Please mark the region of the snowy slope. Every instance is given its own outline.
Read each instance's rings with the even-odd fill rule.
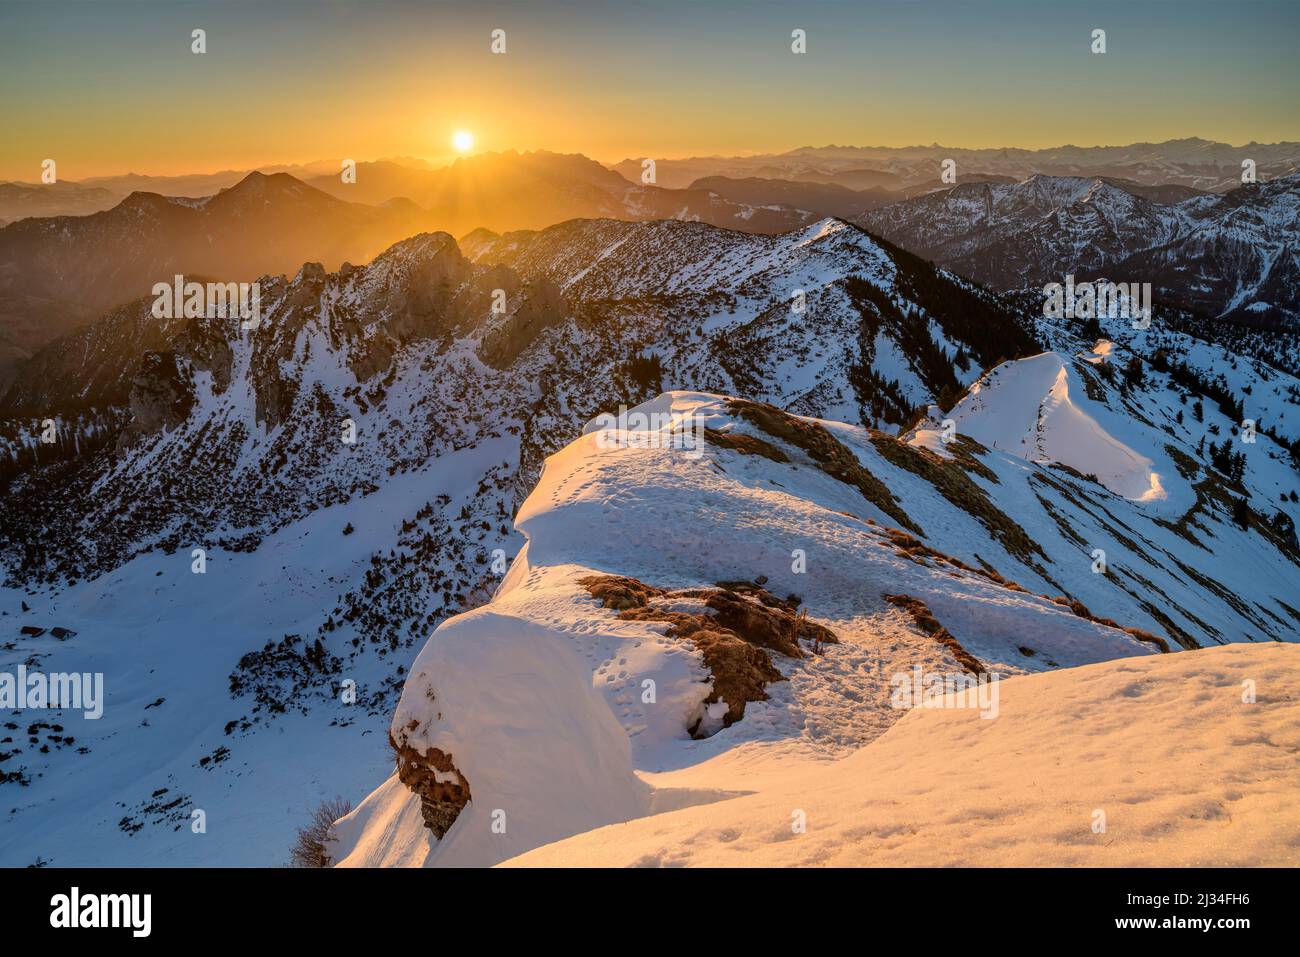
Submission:
[[[1291,756],[1300,744],[1300,707],[1293,692],[1300,675],[1300,655],[1291,646],[1233,646],[1183,655],[1114,661],[1051,674],[1012,678],[1000,686],[1000,715],[987,722],[970,709],[915,710],[877,741],[831,767],[800,767],[798,776],[752,789],[758,793],[603,828],[514,858],[508,866],[1296,866],[1300,861],[1300,768]],[[807,820],[804,833],[792,830],[798,812]],[[1248,682],[1256,689],[1253,704],[1242,701]]]
[[[205,574],[193,574],[190,553],[150,552],[104,575],[51,593],[6,589],[0,591],[0,671],[12,673],[20,661],[31,671],[104,673],[104,716],[91,721],[73,710],[0,712],[0,769],[20,776],[4,783],[6,803],[0,830],[0,864],[22,867],[40,860],[55,865],[280,866],[293,835],[320,802],[338,795],[357,796],[392,765],[381,731],[409,662],[367,641],[358,649],[336,636],[368,635],[370,627],[339,615],[345,592],[375,570],[374,554],[402,541],[401,528],[436,491],[451,493],[453,510],[475,503],[474,479],[505,450],[499,442],[443,458],[432,468],[402,476],[372,495],[324,508],[269,536],[254,553],[209,547]],[[18,635],[19,625],[68,628],[77,633],[65,640]],[[348,705],[339,694],[345,680],[355,682],[359,700]],[[323,633],[328,653],[313,662],[310,646]],[[195,810],[204,812],[206,832],[191,830]],[[372,589],[368,599],[380,608],[390,605],[383,593]],[[327,617],[340,629],[320,632]]]
[[[990,447],[1008,451],[1034,462],[1058,462],[1096,476],[1103,486],[1127,498],[1151,502],[1168,498],[1159,472],[1154,471],[1152,461],[1109,433],[1086,408],[1091,404],[1077,374],[1071,376],[1071,363],[1056,353],[1047,353],[999,366],[973,386],[969,392],[948,414],[961,432]]]

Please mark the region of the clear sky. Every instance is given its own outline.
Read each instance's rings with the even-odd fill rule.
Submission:
[[[455,130],[471,131],[476,150],[533,149],[580,152],[601,160],[780,151],[804,145],[943,145],[971,147],[1121,144],[1193,136],[1230,142],[1300,140],[1300,0],[1093,0],[852,0],[848,2],[740,0],[505,3],[427,0],[265,0],[93,2],[0,0],[0,179],[37,180],[41,159],[55,157],[64,180],[129,172],[168,174],[351,157],[359,160],[401,155],[448,159]],[[191,30],[207,30],[207,54],[191,54]],[[1090,53],[1092,29],[1107,30],[1107,53]],[[794,28],[807,31],[807,54],[789,52]],[[506,54],[489,52],[492,29],[506,30]]]

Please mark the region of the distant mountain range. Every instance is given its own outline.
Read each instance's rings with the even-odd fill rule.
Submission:
[[[1133,178],[1031,175],[1023,181],[958,165],[959,185],[944,188],[930,172],[919,178],[913,150],[888,160],[903,172],[875,171],[859,165],[878,151],[830,148],[794,151],[774,167],[747,157],[741,166],[791,177],[706,175],[678,189],[633,182],[583,156],[542,152],[482,154],[436,170],[407,159],[358,164],[355,184],[334,173],[313,175],[307,183],[283,172],[168,178],[130,177],[93,181],[118,186],[125,182],[198,190],[239,176],[233,184],[197,198],[136,191],[114,205],[112,189],[88,183],[0,184],[0,211],[17,220],[0,227],[0,383],[38,346],[177,274],[244,282],[264,274],[289,273],[305,260],[333,269],[347,261],[364,263],[401,238],[435,228],[458,234],[544,228],[569,219],[684,220],[777,235],[829,216],[853,221],[919,255],[995,288],[1012,290],[1113,269],[1135,281],[1151,281],[1168,301],[1230,321],[1292,327],[1300,317],[1300,267],[1296,266],[1296,174],[1218,194],[1176,182],[1152,183]],[[967,151],[1017,169],[1034,162],[1119,164],[1131,173],[1165,173],[1195,159],[1224,170],[1241,150],[1199,140],[1149,147],[1043,151]],[[1290,143],[1258,148],[1262,174],[1289,161]],[[659,182],[676,182],[678,160],[659,165]]]
[[[463,158],[446,167],[432,170],[413,169],[393,163],[359,164],[355,183],[344,183],[337,174],[312,178],[308,183],[334,196],[375,203],[400,195],[428,210],[441,229],[458,236],[479,227],[492,230],[539,229],[573,218],[682,219],[758,233],[780,233],[814,221],[817,215],[778,203],[756,203],[696,187],[670,188],[628,180],[587,157],[541,151],[520,153],[512,151]]]
[[[68,215],[81,216],[107,209],[117,204],[123,197],[115,191],[83,183],[67,182],[39,185],[4,181],[0,186],[0,226],[8,221],[31,217],[43,217]]]
[[[977,181],[1020,181],[1036,174],[1124,179],[1140,186],[1183,186],[1193,190],[1223,192],[1241,185],[1242,160],[1254,160],[1258,179],[1274,178],[1300,168],[1300,143],[1231,145],[1194,138],[1159,143],[1109,147],[1060,147],[1038,150],[1009,148],[967,149],[937,145],[900,148],[868,147],[804,147],[783,153],[746,156],[656,159],[656,187],[675,190],[706,188],[697,181],[708,178],[781,180],[839,186],[855,191],[882,189],[906,197],[946,186],[940,178],[942,160],[954,159],[959,184]],[[512,151],[481,154],[438,168],[419,158],[399,157],[357,163],[357,183],[342,184],[339,160],[171,176],[131,174],[95,177],[45,188],[33,183],[0,183],[0,222],[36,215],[83,215],[105,209],[131,193],[140,191],[197,198],[231,187],[252,172],[287,173],[346,200],[373,204],[404,197],[424,206],[471,199],[459,189],[474,189],[483,174],[505,175],[519,187],[534,187],[563,170],[565,176],[597,184],[602,191],[617,190],[599,174],[604,167],[579,155]],[[608,167],[636,186],[641,184],[643,158],[633,158]],[[538,228],[538,224],[482,221],[464,228]]]
[[[395,241],[431,227],[430,215],[407,201],[373,206],[339,201],[285,174],[252,173],[230,188],[204,199],[171,198],[148,192],[133,193],[111,209],[89,215],[23,219],[0,229],[0,383],[14,362],[93,315],[149,292],[153,285],[177,274],[223,281],[250,281],[262,274],[296,270],[306,256],[338,267],[345,260],[364,262]]]
[[[949,158],[956,163],[957,183],[967,182],[974,176],[1023,180],[1036,174],[1127,179],[1145,185],[1175,184],[1208,191],[1226,191],[1242,184],[1242,161],[1253,160],[1258,179],[1276,178],[1300,167],[1300,142],[1234,146],[1194,137],[1163,142],[1101,147],[1066,146],[1037,150],[1011,148],[971,149],[934,145],[899,148],[834,146],[800,148],[783,153],[735,157],[702,157],[656,160],[659,185],[679,188],[706,176],[747,177],[835,182],[855,189],[877,186],[895,190],[940,186],[941,163]],[[641,158],[628,158],[611,167],[631,180],[640,175]]]
[[[690,187],[666,189],[657,184],[631,183],[600,164],[578,154],[509,151],[465,157],[436,170],[420,160],[402,158],[357,163],[355,181],[344,182],[338,162],[319,162],[298,166],[177,176],[126,175],[52,184],[0,183],[0,222],[31,216],[86,215],[110,208],[134,192],[198,199],[229,189],[250,176],[287,174],[345,202],[378,205],[401,198],[426,209],[454,235],[479,227],[499,230],[543,227],[568,218],[614,216],[622,218],[688,218],[759,232],[779,232],[807,222],[793,220],[779,210],[753,209]]]
[[[253,173],[268,175],[287,173],[300,179],[338,168],[338,163],[313,163],[299,166],[271,165],[252,170],[228,170],[202,174],[168,175],[152,175],[130,174],[94,177],[79,181],[61,180],[51,185],[23,182],[0,182],[0,221],[11,221],[31,216],[83,216],[111,208],[134,192],[151,192],[173,197],[202,198],[233,186]]]
[[[1241,186],[1224,194],[1183,194],[1183,186],[1153,188],[1105,178],[1035,176],[1018,183],[966,183],[866,212],[855,221],[912,252],[994,288],[1009,290],[1065,281],[1067,274],[1080,279],[1103,276],[1117,282],[1150,282],[1162,299],[1228,321],[1272,327],[1300,326],[1300,174],[1295,173],[1266,182]]]
[[[441,170],[418,169],[389,162],[359,165],[356,184],[343,184],[337,174],[317,177],[309,185],[285,173],[249,173],[232,186],[200,199],[135,192],[110,209],[84,216],[29,217],[0,228],[0,385],[18,362],[42,344],[70,330],[91,316],[147,293],[155,283],[179,274],[223,281],[250,281],[263,274],[292,273],[304,261],[317,261],[334,270],[346,261],[365,262],[396,241],[432,228],[464,233],[480,227],[499,230],[545,227],[570,218],[682,219],[728,226],[750,232],[779,233],[815,221],[819,214],[776,204],[756,205],[705,190],[669,190],[630,183],[585,157],[543,153],[476,156]],[[103,190],[70,185],[9,187],[32,208],[56,208],[67,197],[92,195],[96,204],[104,201]]]
[[[902,194],[879,186],[857,189],[830,182],[798,181],[755,177],[741,178],[710,176],[694,181],[690,188],[708,191],[730,200],[758,205],[782,205],[814,212],[820,215],[852,220],[871,210],[897,202]]]

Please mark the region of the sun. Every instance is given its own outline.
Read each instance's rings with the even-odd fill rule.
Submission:
[[[474,137],[471,132],[463,130],[455,131],[452,137],[452,144],[456,151],[464,153],[472,149],[474,144]]]

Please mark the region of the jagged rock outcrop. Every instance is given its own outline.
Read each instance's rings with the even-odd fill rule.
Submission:
[[[523,286],[518,294],[521,298],[518,307],[501,322],[484,335],[480,348],[480,357],[491,366],[500,369],[507,367],[546,329],[563,320],[569,311],[558,284],[541,277]]]
[[[462,316],[455,297],[474,271],[470,262],[462,256],[453,238],[444,232],[418,235],[397,245],[380,257],[368,270],[364,281],[365,297],[360,304],[363,313],[338,313],[341,326],[353,345],[349,365],[358,381],[365,381],[390,368],[394,355],[406,344],[416,339],[437,339],[457,326]]]
[[[132,419],[121,440],[123,447],[133,444],[143,437],[151,435],[163,429],[172,429],[185,420],[194,405],[194,397],[188,368],[175,352],[146,352],[141,359],[140,366],[132,381],[129,404]]]
[[[211,373],[213,380],[213,391],[220,395],[230,386],[232,372],[233,352],[229,340],[222,333],[217,323],[235,322],[235,319],[223,317],[219,319],[199,319],[191,320],[176,341],[176,351],[187,358],[193,368]]]
[[[422,816],[426,826],[440,839],[446,834],[471,798],[469,784],[456,768],[450,756],[435,748],[431,748],[422,753],[404,743],[397,743],[390,735],[389,742],[395,753],[398,779],[420,799]]]

